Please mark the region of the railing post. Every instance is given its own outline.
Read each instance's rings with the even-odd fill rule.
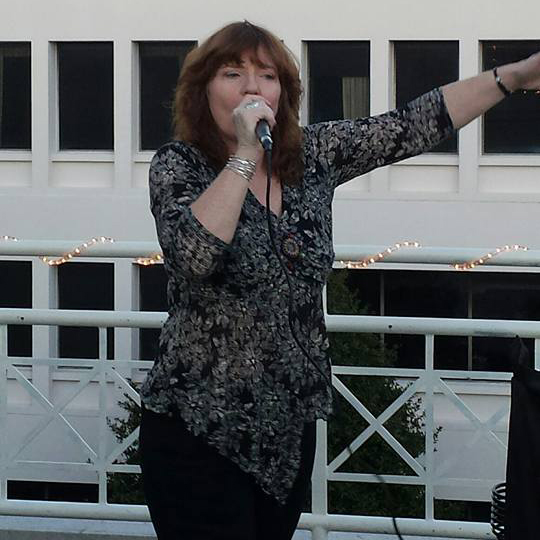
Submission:
[[[327,422],[321,420],[317,420],[316,425],[316,451],[312,479],[312,515],[328,516],[328,491],[327,468],[328,461],[327,452]],[[311,535],[312,540],[328,540],[328,531],[323,527],[317,525],[312,528]],[[322,292],[323,311],[326,318],[327,314],[327,285],[325,285]]]
[[[35,258],[32,262],[32,274],[33,278],[32,295],[32,306],[36,309],[47,309],[56,308],[58,304],[57,293],[57,285],[56,281],[57,273],[56,269]],[[57,342],[58,330],[56,326],[48,326],[32,325],[33,347],[33,357],[49,358],[57,356]],[[32,383],[45,397],[49,398],[50,394],[50,388],[52,383],[51,368],[46,365],[32,365]]]
[[[136,270],[131,260],[127,259],[117,259],[114,264],[114,304],[115,310],[130,311],[136,311],[138,308],[138,295],[139,291],[138,282],[135,277]],[[138,357],[134,355],[134,346],[138,344],[138,330],[131,328],[114,328],[114,359],[128,360]],[[115,368],[124,378],[131,377],[132,371],[130,368]]]
[[[7,446],[5,442],[5,436],[7,424],[7,372],[8,370],[7,325],[0,325],[0,502],[7,500],[7,478],[6,474],[7,468]]]
[[[429,334],[425,336],[425,366],[426,374],[425,379],[426,383],[425,396],[425,449],[426,453],[425,470],[425,518],[428,520],[434,520],[434,435],[435,431],[434,424],[434,388],[435,384],[434,363],[434,335]]]
[[[322,420],[318,420],[316,426],[317,444],[312,479],[312,514],[322,516],[328,516],[327,485],[327,423]],[[327,540],[327,530],[317,525],[312,531],[312,540]]]
[[[107,328],[99,327],[99,334],[99,404],[98,419],[99,427],[98,458],[97,467],[98,471],[99,485],[98,504],[107,504],[107,466],[106,462],[108,433],[107,418],[107,370],[108,366],[107,355]]]

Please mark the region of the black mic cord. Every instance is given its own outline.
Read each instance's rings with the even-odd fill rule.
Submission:
[[[335,389],[330,379],[311,357],[296,335],[292,322],[292,317],[294,304],[293,291],[293,286],[287,269],[278,250],[271,221],[270,196],[272,173],[272,142],[270,138],[270,143],[265,144],[261,139],[262,144],[265,151],[267,179],[266,200],[266,210],[267,224],[271,245],[281,267],[286,279],[289,291],[288,314],[288,322],[292,337],[305,356],[309,361],[318,371],[322,375],[334,397]],[[394,499],[384,478],[377,473],[373,473],[378,482],[384,486],[387,498],[393,503]],[[404,540],[399,530],[395,516],[391,516],[392,521],[395,533],[399,540]],[[349,443],[347,449],[350,457],[354,454]],[[363,463],[368,464],[366,459]],[[337,406],[337,399],[334,399]]]

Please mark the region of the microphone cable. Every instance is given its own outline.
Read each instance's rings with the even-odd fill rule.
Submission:
[[[289,291],[288,312],[288,322],[292,337],[305,356],[323,377],[331,392],[337,407],[338,403],[335,397],[336,391],[331,380],[328,376],[311,357],[296,335],[292,322],[292,317],[294,305],[293,288],[289,273],[283,261],[278,249],[271,221],[270,196],[272,173],[272,145],[263,145],[265,151],[267,179],[266,198],[266,214],[268,231],[272,248],[278,260],[286,279]],[[387,483],[382,476],[377,473],[372,473],[379,483],[384,486],[387,499],[394,503],[395,500],[388,487]],[[391,517],[395,534],[399,540],[404,540],[398,527],[396,517],[392,515]],[[347,449],[350,457],[354,454],[349,443]],[[359,458],[366,464],[373,468],[373,464],[369,464],[364,458]]]

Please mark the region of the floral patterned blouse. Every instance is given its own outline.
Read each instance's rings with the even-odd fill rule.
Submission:
[[[140,390],[145,407],[157,413],[179,414],[190,430],[254,477],[264,491],[284,503],[295,478],[300,462],[300,444],[304,422],[327,418],[332,408],[332,394],[327,382],[330,375],[329,344],[325,328],[321,293],[334,259],[331,206],[335,187],[373,169],[426,151],[454,132],[440,89],[436,89],[400,108],[375,117],[320,123],[303,128],[304,179],[299,187],[282,184],[282,216],[270,215],[276,238],[292,282],[294,308],[291,322],[297,336],[319,369],[306,358],[292,337],[288,319],[289,291],[286,278],[269,241],[265,208],[248,189],[233,241],[228,245],[210,233],[193,215],[189,205],[210,185],[218,173],[197,148],[177,140],[160,147],[152,161],[149,175],[151,204],[168,279],[169,316],[161,332],[158,357]]]

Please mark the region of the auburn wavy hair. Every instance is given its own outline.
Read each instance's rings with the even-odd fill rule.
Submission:
[[[297,63],[293,55],[281,41],[266,29],[245,21],[230,24],[217,31],[197,47],[188,53],[179,76],[173,104],[173,126],[175,138],[193,144],[201,150],[218,170],[224,167],[229,156],[229,152],[210,111],[206,90],[209,82],[215,75],[221,66],[228,63],[240,63],[243,52],[252,52],[256,57],[257,51],[261,48],[269,55],[276,67],[281,87],[281,91],[275,127],[272,132],[274,143],[272,160],[274,169],[283,184],[300,184],[303,173],[303,163],[301,151],[302,139],[302,131],[299,125],[299,110],[302,90]]]

